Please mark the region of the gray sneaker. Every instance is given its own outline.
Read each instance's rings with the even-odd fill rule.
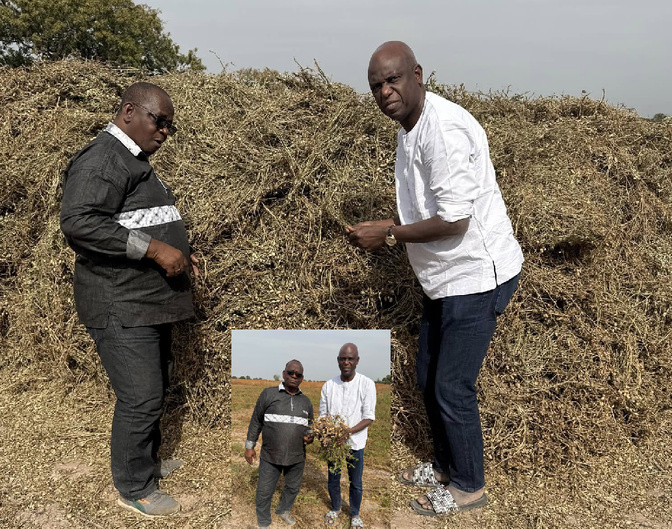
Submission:
[[[176,459],[164,459],[166,460],[161,460],[156,463],[153,470],[153,476],[156,478],[165,478],[175,470],[179,468],[183,465],[183,461]]]
[[[285,511],[280,513],[276,513],[279,517],[289,525],[293,525],[296,521],[291,515],[289,511]]]
[[[180,504],[168,494],[158,489],[146,497],[136,500],[128,500],[121,497],[118,498],[118,504],[122,507],[146,517],[150,517],[165,516],[173,514],[180,510]]]

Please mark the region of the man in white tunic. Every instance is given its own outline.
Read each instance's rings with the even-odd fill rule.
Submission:
[[[370,378],[355,372],[359,359],[357,346],[352,343],[346,343],[341,348],[337,357],[340,374],[325,383],[321,391],[319,416],[340,415],[350,428],[350,436],[347,441],[350,447],[352,458],[348,467],[351,528],[364,528],[363,523],[359,514],[363,490],[362,481],[364,462],[364,451],[368,434],[368,428],[375,419],[376,391],[374,382]],[[341,492],[340,485],[341,473],[330,467],[328,475],[328,489],[333,508],[325,516],[326,525],[334,525],[341,512]]]
[[[523,255],[514,235],[496,179],[485,132],[478,122],[463,108],[437,95],[425,91],[421,68],[407,44],[397,41],[384,43],[374,52],[369,63],[368,78],[372,93],[383,114],[400,123],[395,171],[398,217],[385,220],[361,223],[346,229],[350,244],[368,250],[404,241],[410,262],[424,292],[422,320],[416,366],[419,387],[422,391],[432,433],[435,460],[401,473],[399,480],[404,484],[434,487],[431,492],[410,503],[417,513],[431,516],[483,506],[488,502],[484,492],[483,445],[475,383],[495,329],[497,317],[502,313],[516,289],[523,261]]]

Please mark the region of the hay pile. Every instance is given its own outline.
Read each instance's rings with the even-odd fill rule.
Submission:
[[[471,111],[487,130],[502,191],[527,260],[519,293],[504,317],[481,378],[483,420],[490,468],[557,474],[593,455],[616,453],[624,445],[649,441],[671,415],[672,357],[668,343],[672,325],[672,125],[650,122],[598,101],[568,97],[531,99],[501,95],[473,95],[460,88],[431,86]],[[197,321],[178,327],[176,349],[180,365],[173,397],[204,425],[229,421],[230,328],[393,328],[394,439],[419,456],[431,450],[426,437],[416,433],[427,427],[419,395],[414,388],[414,357],[420,310],[420,292],[401,248],[365,254],[346,245],[343,230],[348,223],[391,216],[394,210],[393,169],[396,125],[381,114],[371,99],[309,71],[281,75],[272,71],[245,71],[216,75],[170,75],[152,79],[172,94],[179,131],[153,158],[158,173],[173,187],[204,269],[196,289]],[[67,387],[92,378],[104,389],[105,378],[88,337],[75,318],[71,284],[74,260],[59,231],[60,172],[71,156],[109,122],[122,89],[137,79],[90,63],[63,62],[27,70],[0,70],[0,333],[0,370],[21,378],[18,392],[45,377],[58,378]]]

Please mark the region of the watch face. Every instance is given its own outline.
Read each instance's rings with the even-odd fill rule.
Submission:
[[[385,241],[388,246],[394,246],[397,242],[396,238],[392,232],[392,228],[396,225],[392,224],[394,225],[389,226],[387,231],[387,235],[386,236]]]

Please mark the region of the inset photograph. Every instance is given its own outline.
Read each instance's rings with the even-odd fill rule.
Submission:
[[[311,528],[325,526],[337,528],[363,527],[381,529],[390,527],[390,334],[389,330],[232,330],[232,404],[231,457],[233,490],[231,527],[248,528],[282,527]]]

